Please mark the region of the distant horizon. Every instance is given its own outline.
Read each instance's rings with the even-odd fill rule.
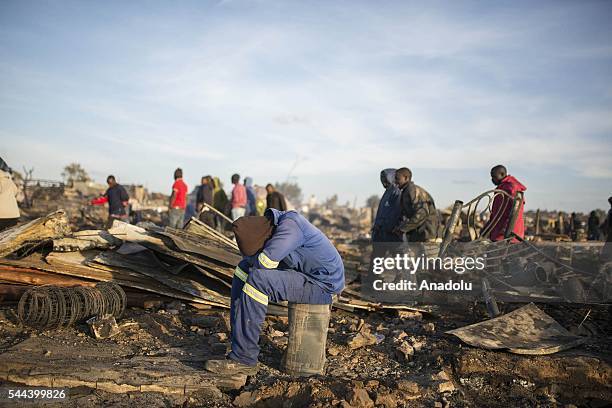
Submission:
[[[0,156],[16,169],[34,166],[36,178],[55,179],[67,163],[79,162],[97,182],[109,175],[148,186],[151,191],[169,191],[175,167],[181,167],[191,188],[205,174],[217,174],[228,188],[231,173],[254,177],[256,184],[296,180],[306,197],[315,194],[320,200],[338,193],[339,201],[362,204],[370,195],[382,195],[378,172],[387,167],[411,167],[414,182],[430,192],[441,209],[458,199],[466,201],[491,188],[489,168],[501,163],[526,186],[526,209],[553,208],[568,212],[607,208],[612,187],[612,2],[507,1],[491,2],[318,2],[232,1],[132,2],[26,1],[0,2]]]

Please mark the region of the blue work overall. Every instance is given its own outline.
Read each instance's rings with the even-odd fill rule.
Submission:
[[[272,212],[275,232],[258,255],[244,258],[235,270],[232,284],[231,301],[231,351],[228,358],[250,366],[256,364],[260,349],[258,343],[261,330],[269,302],[278,302],[285,301],[312,304],[331,304],[333,294],[339,293],[344,288],[344,268],[339,254],[328,239],[302,216],[293,211],[284,212],[273,209],[267,209]]]

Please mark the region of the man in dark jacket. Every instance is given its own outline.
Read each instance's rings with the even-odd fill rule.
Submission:
[[[287,207],[286,202],[284,197],[281,193],[276,190],[272,184],[266,185],[267,197],[266,195],[267,208],[272,208],[276,209],[280,211],[286,211]]]
[[[385,191],[379,203],[372,231],[372,240],[375,242],[396,242],[401,241],[401,238],[393,232],[394,227],[397,226],[401,213],[400,200],[401,196],[401,192],[395,183],[395,174],[396,170],[389,168],[380,172],[380,179]]]
[[[108,202],[109,210],[109,217],[107,227],[110,228],[115,219],[126,222],[129,222],[129,213],[128,209],[129,201],[129,195],[123,186],[117,183],[115,178],[112,174],[107,177],[107,183],[109,187],[103,195],[91,201],[91,205],[102,205]]]
[[[608,200],[610,207],[606,218],[604,227],[607,235],[606,236],[606,242],[612,242],[612,196],[607,199]]]
[[[412,173],[408,168],[404,167],[397,170],[395,174],[395,181],[401,191],[400,205],[401,207],[401,217],[398,224],[394,229],[394,233],[404,237],[407,242],[423,242],[432,241],[437,238],[439,221],[437,212],[434,201],[429,193],[425,190],[412,182]]]
[[[345,284],[344,268],[342,260],[338,252],[326,236],[301,215],[294,211],[279,211],[275,209],[267,209],[264,216],[244,216],[233,222],[233,229],[239,249],[244,257],[235,270],[232,284],[230,317],[231,333],[231,350],[226,359],[207,361],[205,366],[208,371],[224,375],[241,374],[252,375],[257,372],[257,364],[260,348],[258,344],[262,325],[264,321],[269,302],[280,302],[285,301],[308,304],[328,305],[332,303],[332,296],[341,292]]]
[[[587,223],[587,239],[596,241],[600,240],[600,219],[596,211],[591,211]]]
[[[210,209],[203,204],[213,205],[213,184],[211,176],[207,175],[201,179],[201,184],[198,188],[196,200],[196,209],[199,215],[199,219],[206,224],[214,228],[214,215]]]

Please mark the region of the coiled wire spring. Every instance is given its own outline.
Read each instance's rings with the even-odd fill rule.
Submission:
[[[71,326],[77,322],[87,319],[93,316],[113,315],[115,318],[119,318],[125,310],[127,301],[125,293],[121,287],[113,282],[101,282],[92,287],[85,286],[67,287],[60,287],[52,285],[45,285],[32,288],[28,290],[21,296],[18,306],[18,315],[22,323],[31,327],[39,329],[57,329]]]

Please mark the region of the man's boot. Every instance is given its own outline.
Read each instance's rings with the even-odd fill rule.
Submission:
[[[233,375],[237,374],[250,375],[255,375],[258,371],[257,365],[251,366],[246,365],[230,359],[221,359],[219,360],[209,360],[205,362],[205,369],[210,372],[221,375]]]

